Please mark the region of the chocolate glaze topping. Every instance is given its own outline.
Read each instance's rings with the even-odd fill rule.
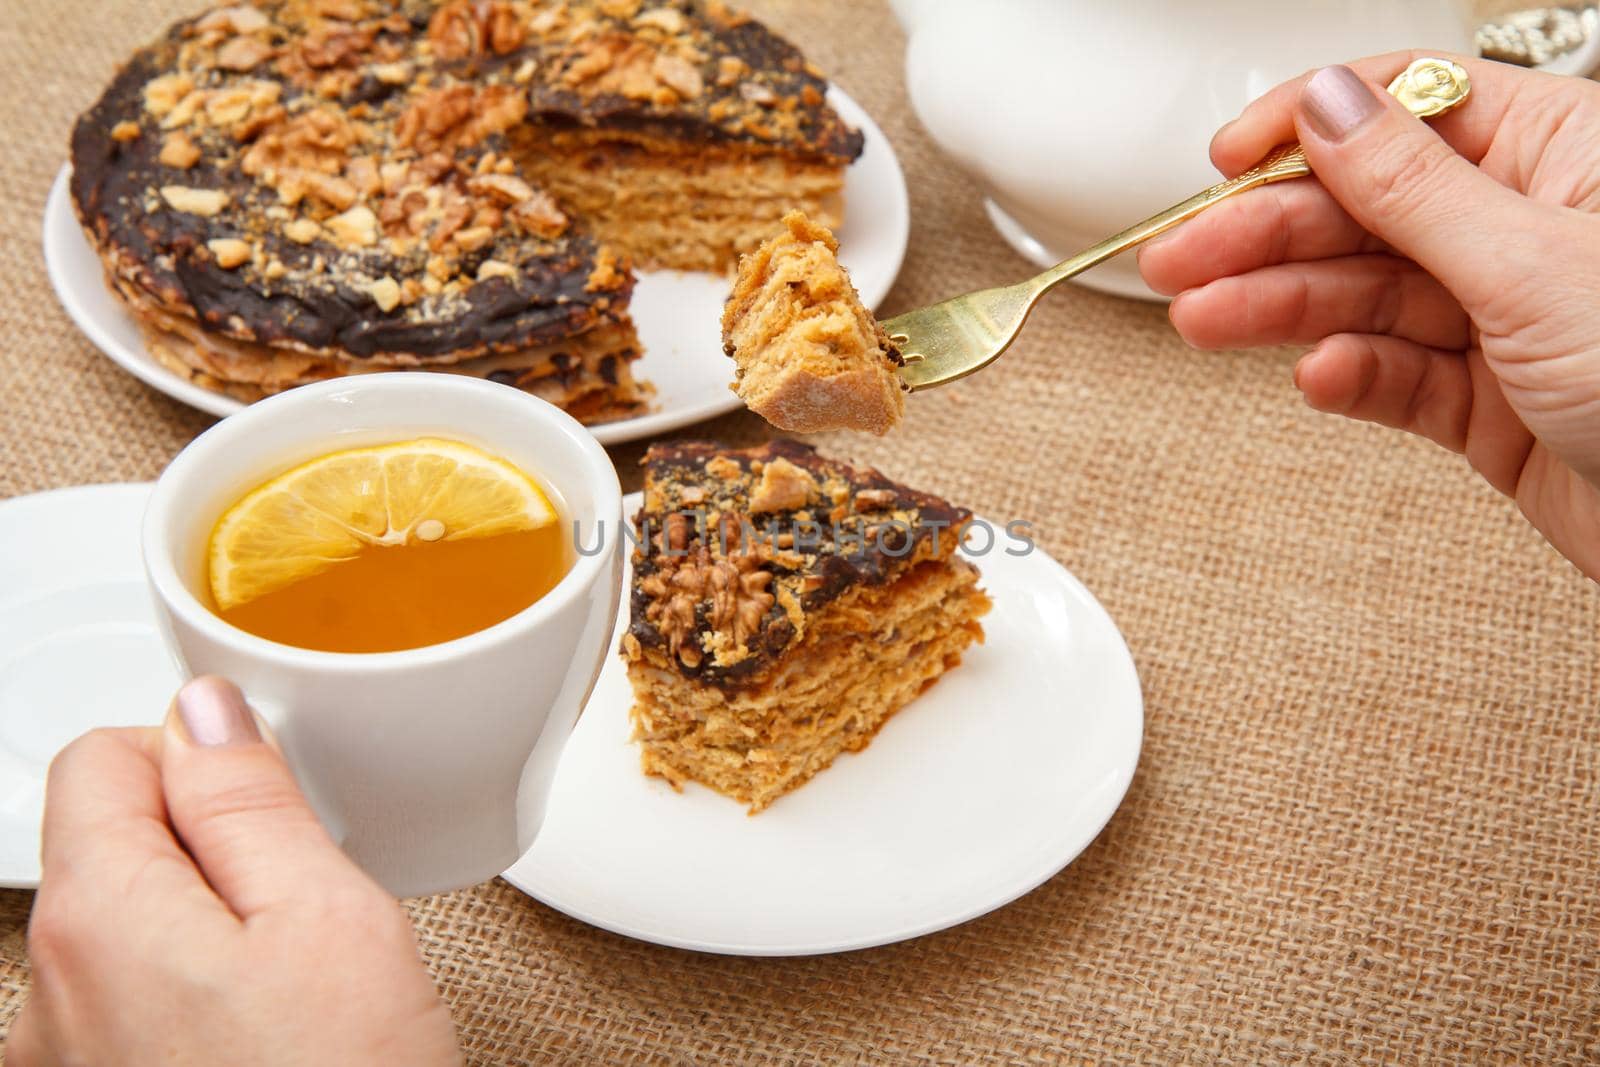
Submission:
[[[899,576],[921,559],[946,557],[957,543],[960,528],[972,514],[939,498],[896,484],[877,471],[821,457],[808,445],[780,439],[752,449],[731,450],[713,442],[671,442],[652,446],[642,461],[646,473],[644,505],[633,520],[641,542],[633,552],[630,636],[645,647],[664,648],[670,641],[648,579],[658,575],[668,581],[683,560],[706,556],[713,560],[756,551],[759,567],[772,573],[770,589],[776,592],[740,656],[719,663],[715,656],[673,658],[680,673],[717,685],[735,684],[769,666],[797,637],[790,611],[815,612],[858,585],[878,585]],[[694,634],[714,629],[706,602],[696,604]],[[685,516],[683,543],[674,548],[668,528],[674,514]],[[746,524],[737,541],[721,528],[726,514]],[[774,535],[795,534],[793,545],[772,549]],[[783,490],[810,482],[802,497],[798,488],[786,497]]]

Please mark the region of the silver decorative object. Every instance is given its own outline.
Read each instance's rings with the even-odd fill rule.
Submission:
[[[1600,5],[1590,3],[1581,5],[1537,8],[1513,13],[1479,27],[1476,32],[1476,42],[1482,55],[1487,58],[1528,67],[1537,66],[1546,67],[1554,72],[1587,75],[1595,69],[1600,43]]]

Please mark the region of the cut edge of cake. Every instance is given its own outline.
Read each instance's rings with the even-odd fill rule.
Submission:
[[[635,0],[611,0],[601,6],[621,17],[621,23],[544,51],[530,78],[530,120],[512,137],[524,167],[603,239],[625,249],[642,269],[662,268],[729,272],[740,254],[756,247],[785,211],[798,208],[836,225],[842,218],[845,170],[861,153],[865,139],[828,104],[826,76],[792,44],[747,14],[717,0],[639,5]]]

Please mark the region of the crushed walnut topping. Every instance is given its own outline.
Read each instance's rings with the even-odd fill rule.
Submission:
[[[675,36],[684,33],[688,26],[685,16],[677,8],[662,6],[641,11],[631,19],[635,28],[651,28],[656,29],[669,36]]]
[[[241,35],[252,34],[268,27],[270,23],[266,15],[258,9],[247,4],[218,8],[207,13],[196,22],[196,29],[202,32],[216,32],[228,35]]]
[[[677,56],[663,54],[655,57],[651,69],[652,74],[660,84],[672,90],[683,100],[694,100],[702,94],[704,87],[703,79],[697,67]]]
[[[371,209],[363,205],[357,205],[327,220],[324,225],[337,244],[347,247],[364,247],[372,245],[376,241],[378,232],[377,217]]]
[[[891,490],[883,489],[868,489],[855,492],[853,500],[854,506],[857,511],[877,511],[895,508],[898,500],[898,494]]]
[[[221,212],[229,202],[230,197],[225,191],[171,185],[161,187],[160,194],[163,200],[176,211],[207,217],[214,216]]]
[[[296,218],[287,223],[284,228],[285,235],[291,240],[299,244],[307,244],[318,239],[322,234],[322,227],[316,222],[310,219],[302,218]]]
[[[235,238],[220,238],[208,241],[207,245],[219,266],[225,269],[233,269],[252,259],[252,248],[249,242]]]
[[[713,458],[705,464],[705,471],[714,477],[727,481],[733,480],[742,476],[743,470],[737,462],[726,457],[719,456]]]
[[[527,37],[527,24],[508,0],[477,0],[451,0],[436,11],[429,21],[428,40],[436,57],[447,61],[466,59],[486,53],[498,56],[506,55],[521,47]]]
[[[749,65],[737,56],[728,55],[720,57],[717,63],[715,83],[718,87],[727,88],[737,85],[740,81],[749,71]]]
[[[157,160],[163,165],[179,169],[189,169],[199,162],[202,154],[200,149],[188,135],[182,131],[175,131],[166,135]]]
[[[216,57],[216,65],[222,69],[237,72],[250,71],[274,56],[275,49],[257,37],[242,37],[234,37],[219,48]]]
[[[368,287],[368,292],[376,305],[385,313],[393,311],[401,303],[401,290],[399,284],[391,277],[386,276],[372,282]]]
[[[602,247],[597,254],[594,266],[585,284],[585,291],[600,292],[613,290],[625,279],[628,269],[624,261],[609,247]]]
[[[778,94],[770,86],[754,81],[745,81],[738,84],[741,98],[752,103],[765,107],[771,107],[778,103]]]
[[[185,73],[176,73],[158,77],[147,83],[144,89],[144,102],[145,110],[158,119],[163,118],[174,110],[181,101],[189,96],[194,89],[193,77]]]
[[[480,281],[498,277],[515,281],[520,273],[510,264],[494,259],[486,259],[479,266],[476,276]]]
[[[786,459],[780,458],[764,465],[760,478],[750,496],[750,512],[755,513],[792,510],[804,507],[811,499],[817,488],[815,480],[805,471]]]
[[[513,85],[498,84],[480,87],[462,83],[452,83],[422,94],[400,117],[394,130],[399,148],[415,148],[419,153],[452,152],[474,148],[490,137],[504,132],[522,121],[527,111],[527,100]]]

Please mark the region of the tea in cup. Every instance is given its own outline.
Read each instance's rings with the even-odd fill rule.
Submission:
[[[573,563],[572,541],[546,488],[517,466],[465,443],[439,438],[425,438],[333,452],[308,461],[256,487],[226,511],[211,533],[206,558],[210,604],[224,621],[258,636],[297,647],[336,652],[389,652],[441,643],[475,633],[521,612],[557,585]]]

